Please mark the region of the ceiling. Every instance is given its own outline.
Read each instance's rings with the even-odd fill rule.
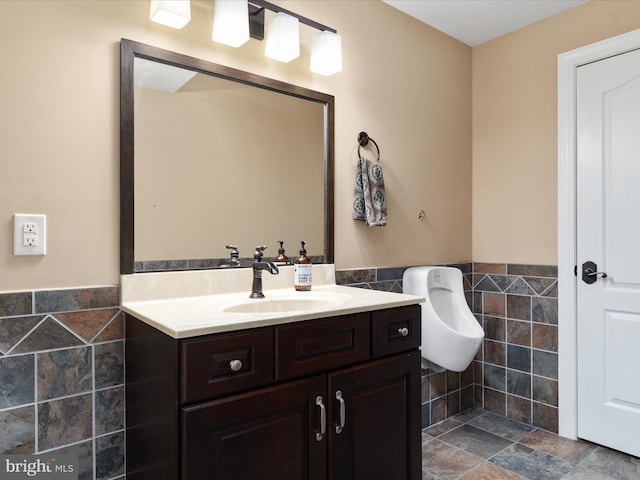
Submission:
[[[483,43],[585,3],[589,0],[382,0],[386,3],[451,36],[472,47],[479,45]]]

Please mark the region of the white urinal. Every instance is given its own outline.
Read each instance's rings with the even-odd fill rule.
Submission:
[[[407,269],[403,276],[403,293],[425,297],[426,301],[421,304],[421,324],[422,328],[421,355],[424,359],[448,370],[457,371],[464,371],[473,359],[483,340],[484,332],[466,303],[463,288],[462,273],[458,268],[434,266],[422,266]]]

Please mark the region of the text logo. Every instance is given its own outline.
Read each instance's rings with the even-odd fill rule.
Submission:
[[[64,480],[78,480],[78,459],[77,455],[40,454],[38,455],[0,455],[0,480],[27,480],[31,479]]]

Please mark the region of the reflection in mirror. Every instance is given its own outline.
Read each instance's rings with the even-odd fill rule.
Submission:
[[[248,265],[256,245],[267,244],[266,259],[277,256],[277,240],[283,240],[292,262],[303,239],[315,262],[333,262],[332,183],[333,97],[298,87],[132,42],[123,39],[122,44],[121,226],[122,234],[121,272],[125,273],[177,269],[209,268],[228,265],[229,251],[225,247],[230,244],[238,245],[242,265]]]
[[[324,105],[208,75],[164,65],[158,75],[141,75],[145,80],[134,91],[135,135],[135,258],[137,262],[155,263],[166,260],[223,258],[229,256],[224,245],[237,244],[241,253],[251,256],[256,245],[264,244],[269,247],[265,254],[276,256],[275,240],[283,240],[290,250],[299,245],[300,239],[306,239],[311,255],[323,255],[324,180],[323,148],[324,128]],[[135,59],[135,81],[138,86],[138,63],[155,65],[144,59]],[[167,75],[168,68],[179,72]]]

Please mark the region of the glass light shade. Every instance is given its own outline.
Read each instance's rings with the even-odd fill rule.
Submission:
[[[245,43],[249,40],[250,34],[249,29],[248,4],[247,0],[216,0],[214,10],[212,40],[233,47],[238,47]]]
[[[173,28],[180,29],[184,27],[191,19],[190,8],[190,0],[151,0],[150,15],[150,20]]]
[[[342,48],[340,35],[327,31],[321,31],[315,38],[312,45],[310,68],[312,72],[328,76],[342,71]]]
[[[300,53],[299,38],[299,23],[298,19],[287,14],[279,12],[270,20],[267,28],[266,35],[265,56],[283,62],[288,62],[298,57]]]

